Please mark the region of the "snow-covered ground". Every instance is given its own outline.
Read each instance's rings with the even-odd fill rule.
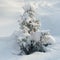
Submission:
[[[46,53],[36,52],[30,55],[26,55],[22,56],[17,55],[19,50],[18,48],[18,44],[16,42],[16,38],[13,36],[9,36],[11,37],[6,37],[0,38],[0,60],[60,60],[60,37],[55,37],[56,41],[56,44],[52,46],[49,46],[48,51]]]

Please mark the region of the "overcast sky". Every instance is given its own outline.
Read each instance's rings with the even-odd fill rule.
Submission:
[[[36,11],[39,19],[41,19],[42,25],[42,29],[50,29],[51,33],[55,35],[60,35],[60,26],[59,28],[60,24],[60,0],[0,0],[0,36],[8,36],[12,34],[17,28],[17,20],[19,19],[20,13],[21,15],[23,11],[22,6],[27,3],[29,3],[34,4],[36,9],[38,9]]]

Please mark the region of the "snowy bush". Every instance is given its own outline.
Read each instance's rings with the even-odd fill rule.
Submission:
[[[32,53],[37,51],[38,52],[45,52],[45,48],[44,47],[41,43],[40,41],[33,40],[29,40],[27,36],[26,38],[22,38],[21,40],[21,38],[17,40],[20,41],[18,43],[20,47],[20,55],[24,54],[28,55]]]
[[[51,36],[49,32],[41,32],[41,38],[42,44],[46,46],[51,45],[55,43],[55,39],[52,35]]]

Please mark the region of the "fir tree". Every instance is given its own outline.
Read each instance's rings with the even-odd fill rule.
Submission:
[[[29,5],[28,8],[26,5],[24,8],[23,6],[24,12],[21,18],[22,22],[20,23],[21,29],[25,31],[26,32],[28,32],[30,35],[31,30],[32,31],[36,32],[40,27],[41,23],[40,25],[39,19],[38,21],[35,16],[35,12],[33,7]],[[25,7],[27,7],[26,10]],[[26,31],[26,30],[27,30],[27,31]]]
[[[39,28],[39,29],[41,24],[40,24],[40,21],[38,19],[36,19],[36,17],[35,17],[35,11],[34,11],[34,8],[30,4],[28,7],[26,6],[22,8],[24,9],[24,12],[21,18],[22,21],[21,22],[19,20],[20,28],[23,32],[22,38],[20,37],[20,38],[18,38],[18,43],[19,43],[20,49],[21,51],[20,54],[23,54],[24,53],[24,54],[27,54],[27,55],[32,53],[36,51],[45,52],[44,46],[42,44],[39,39],[39,41],[36,41],[37,40],[31,39],[31,34],[36,32],[36,31],[38,31]],[[26,35],[23,37],[23,35]],[[27,8],[26,7],[27,7]],[[26,8],[26,9],[25,9]],[[22,52],[22,53],[21,53]]]
[[[37,51],[40,52],[46,52],[46,48],[45,47],[54,43],[55,39],[48,33],[50,32],[44,32],[43,30],[43,33],[40,29],[40,25],[41,26],[40,20],[37,19],[35,15],[35,13],[36,13],[34,9],[31,5],[27,5],[23,7],[24,11],[23,15],[22,15],[20,20],[19,21],[20,30],[18,31],[21,33],[18,33],[17,40],[18,43],[20,48],[20,53],[21,55],[25,54],[28,55],[32,53]]]

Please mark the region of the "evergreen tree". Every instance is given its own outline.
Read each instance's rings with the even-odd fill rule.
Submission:
[[[45,52],[45,51],[44,47],[40,41],[41,40],[37,41],[33,39],[32,40],[32,35],[30,34],[32,34],[39,30],[41,24],[40,24],[39,20],[36,19],[35,14],[34,8],[30,5],[28,5],[24,7],[23,6],[24,12],[22,16],[20,21],[19,22],[20,29],[23,31],[23,35],[21,37],[21,34],[19,38],[18,36],[18,41],[20,48],[20,52],[21,50],[20,54],[27,54],[27,55],[32,53],[36,51]],[[26,9],[26,7],[27,7],[27,8]],[[22,20],[22,21],[21,22],[21,20]],[[34,37],[33,36],[33,38],[34,38]]]
[[[20,24],[21,29],[24,30],[24,31],[29,33],[29,35],[31,31],[35,32],[39,29],[41,24],[40,24],[39,20],[36,19],[35,14],[34,8],[30,5],[26,6],[23,7],[24,11],[24,12],[21,18],[22,22]],[[27,8],[26,9],[26,7],[27,7]]]
[[[32,53],[37,51],[42,52],[46,52],[46,48],[45,47],[54,43],[55,39],[48,33],[50,32],[44,32],[43,30],[43,33],[40,29],[41,24],[39,20],[37,19],[35,15],[36,15],[35,12],[34,8],[30,5],[27,5],[23,7],[24,11],[23,16],[22,14],[20,21],[19,19],[19,24],[20,28],[17,38],[18,43],[20,48],[20,53],[21,55],[25,54],[28,55]]]

